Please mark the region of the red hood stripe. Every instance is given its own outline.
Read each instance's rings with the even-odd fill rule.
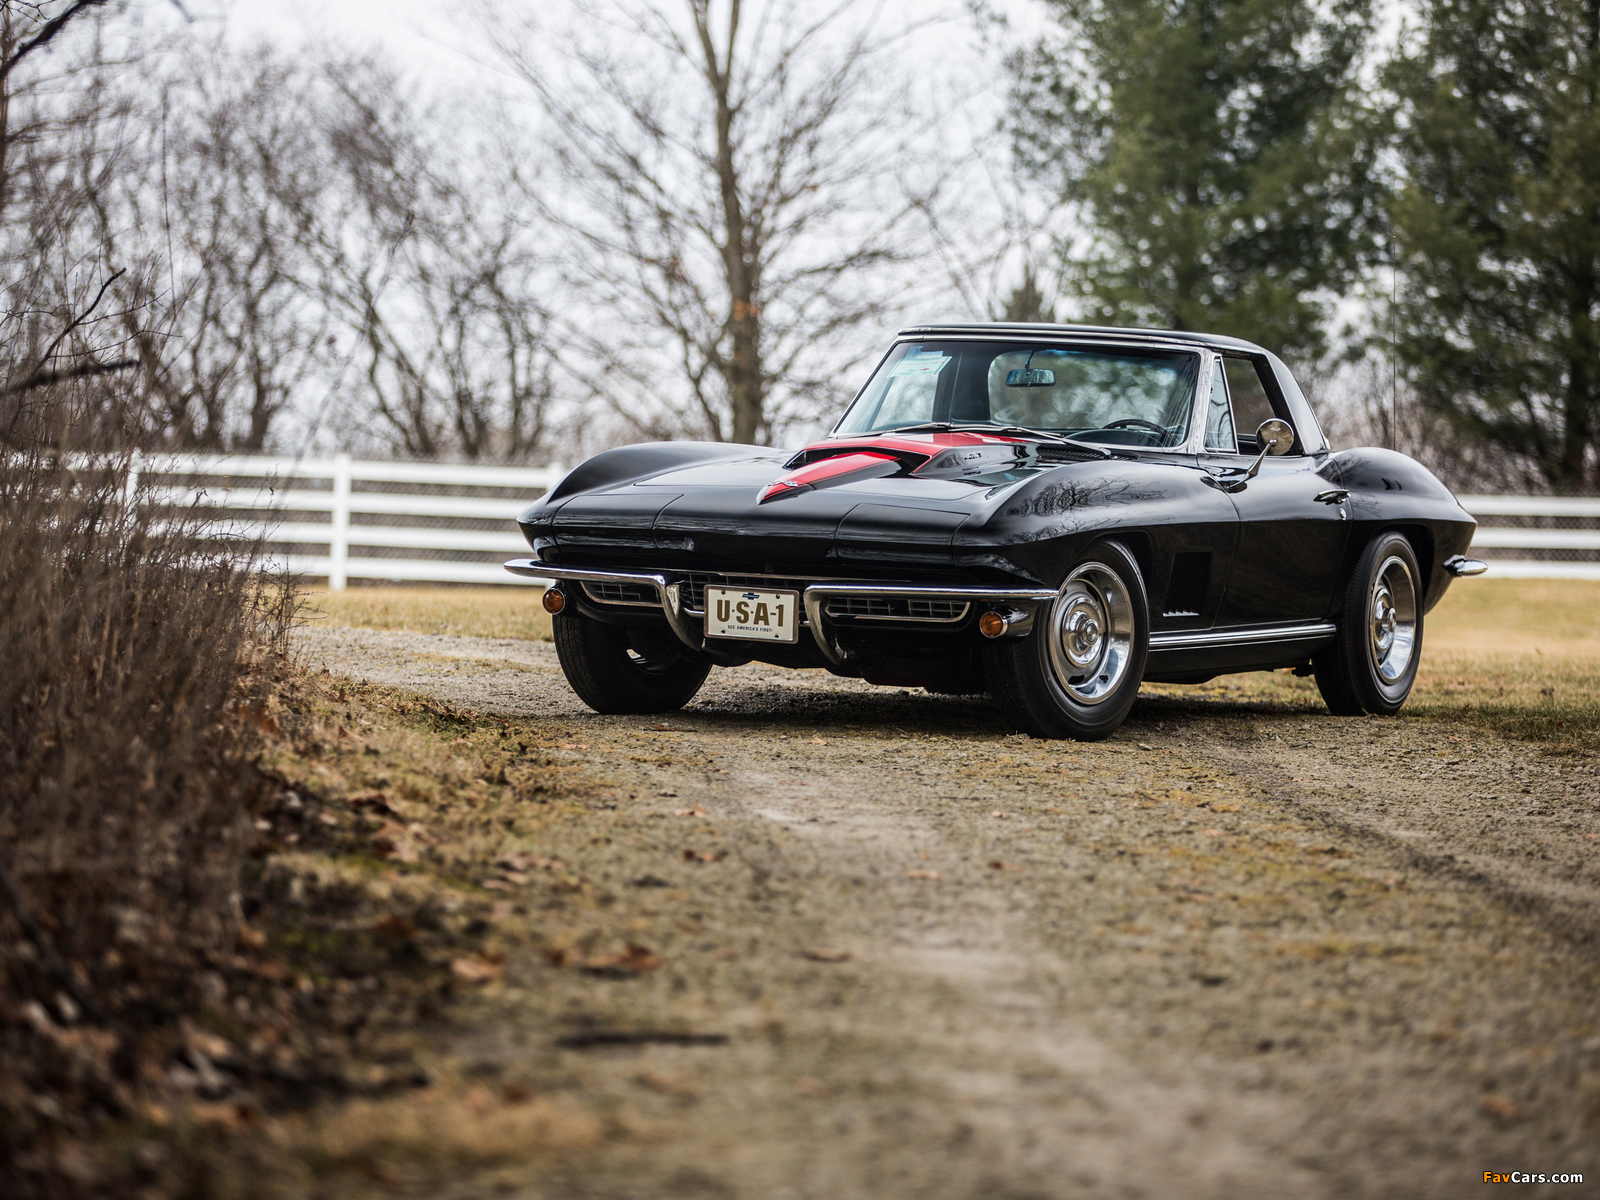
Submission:
[[[848,478],[892,473],[900,469],[900,460],[889,453],[856,452],[834,456],[806,465],[788,473],[764,487],[758,497],[761,502],[813,489],[831,482],[843,482]]]

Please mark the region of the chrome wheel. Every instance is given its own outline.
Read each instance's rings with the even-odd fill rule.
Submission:
[[[1086,562],[1070,573],[1051,609],[1047,630],[1049,660],[1056,683],[1075,703],[1097,705],[1117,690],[1128,670],[1135,633],[1134,607],[1126,587],[1111,566],[1098,562]]]
[[[1410,666],[1416,643],[1417,617],[1417,598],[1414,580],[1408,564],[1398,555],[1389,555],[1383,562],[1374,576],[1369,596],[1368,613],[1369,652],[1373,666],[1382,682],[1391,684],[1400,679]]]

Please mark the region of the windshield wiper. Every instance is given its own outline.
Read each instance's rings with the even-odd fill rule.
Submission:
[[[1063,435],[1061,440],[1071,442],[1074,446],[1098,452],[1103,458],[1110,459],[1115,458],[1115,454],[1103,446],[1077,440],[1089,432],[1098,432],[1098,430],[1086,430],[1079,433]]]
[[[1057,433],[1015,425],[998,425],[990,423],[925,422],[915,425],[896,427],[878,432],[893,433],[943,432],[974,432],[1019,435],[1057,442],[1067,440],[1065,436]]]
[[[1104,447],[1076,440],[1079,434],[1061,434],[1015,425],[998,425],[978,423],[926,422],[918,424],[893,428],[876,432],[887,433],[957,432],[981,432],[1027,436],[1058,443],[1070,442],[1075,447],[1095,452],[1105,459],[1115,458],[1114,454]]]

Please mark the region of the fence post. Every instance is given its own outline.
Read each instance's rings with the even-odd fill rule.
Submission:
[[[351,455],[339,454],[334,457],[332,480],[332,508],[330,516],[329,564],[329,590],[333,592],[345,590],[347,583],[351,494]]]
[[[130,454],[123,492],[123,502],[125,511],[131,514],[135,506],[139,482],[141,454],[137,449]]]

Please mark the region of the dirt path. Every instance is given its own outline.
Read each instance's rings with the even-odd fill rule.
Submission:
[[[459,1016],[445,1052],[485,1079],[517,1079],[607,1111],[620,1135],[590,1152],[460,1177],[444,1195],[655,1197],[1458,1196],[1482,1186],[1483,1171],[1582,1172],[1587,1184],[1522,1188],[1522,1194],[1600,1194],[1600,783],[1595,759],[1558,758],[1447,722],[1348,720],[1196,697],[1143,698],[1116,739],[1092,746],[1010,736],[984,701],[876,689],[816,672],[717,671],[693,706],[667,720],[595,717],[566,689],[549,644],[318,628],[302,634],[309,663],[518,719],[532,755],[583,773],[594,785],[587,815],[538,849],[570,863],[596,901],[532,900],[505,917],[590,950],[634,938],[667,966],[634,979],[580,975],[527,952]],[[725,1033],[723,1045],[556,1048],[555,1034],[592,1027]]]

